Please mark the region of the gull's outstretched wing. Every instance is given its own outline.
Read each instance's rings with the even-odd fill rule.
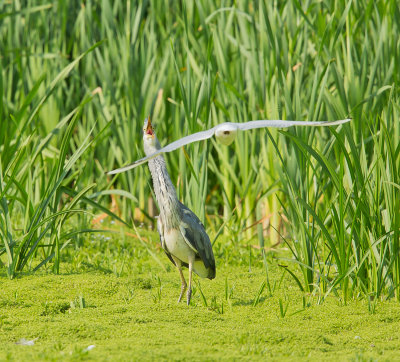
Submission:
[[[106,173],[110,175],[121,173],[129,170],[138,166],[163,153],[170,152],[188,144],[210,138],[217,132],[217,138],[220,138],[224,136],[229,137],[229,133],[235,132],[235,130],[245,130],[269,127],[281,128],[285,128],[293,126],[330,126],[339,125],[350,121],[352,119],[343,119],[345,120],[329,121],[318,121],[314,122],[302,121],[267,120],[257,120],[244,123],[235,123],[227,122],[216,126],[208,130],[189,135],[171,143],[152,154],[134,162],[124,167]],[[233,141],[225,143],[228,144]]]
[[[285,128],[293,126],[330,126],[342,124],[350,121],[352,119],[343,119],[345,120],[329,121],[318,121],[314,122],[302,121],[295,121],[273,120],[259,120],[251,121],[244,123],[233,123],[237,125],[239,130],[246,130],[260,128],[270,127],[281,128]]]
[[[189,135],[171,143],[152,154],[134,162],[124,167],[108,172],[107,174],[110,175],[121,173],[129,170],[138,166],[163,153],[170,152],[188,144],[198,141],[207,139],[212,137],[215,131],[215,127],[208,130],[203,131]]]

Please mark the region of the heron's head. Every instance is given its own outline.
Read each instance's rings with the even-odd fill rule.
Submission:
[[[237,132],[237,127],[229,123],[225,123],[227,124],[222,124],[217,128],[215,132],[215,136],[219,142],[220,142],[225,145],[230,145],[234,140],[236,136]]]
[[[150,117],[147,117],[144,122],[143,129],[143,134],[144,148],[146,155],[152,154],[153,153],[160,148],[160,145],[158,140],[154,132],[154,129],[151,123]]]

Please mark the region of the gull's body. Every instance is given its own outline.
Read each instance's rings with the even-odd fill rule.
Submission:
[[[160,213],[157,222],[157,228],[160,235],[160,239],[162,247],[171,261],[175,264],[179,271],[182,283],[181,293],[178,301],[180,301],[187,287],[185,279],[182,272],[182,266],[188,267],[189,271],[189,286],[187,296],[187,304],[189,304],[191,296],[192,274],[193,271],[201,277],[206,278],[213,279],[216,273],[215,262],[210,240],[202,224],[195,214],[178,200],[176,192],[168,173],[163,155],[159,155],[150,159],[148,165],[152,176],[155,195],[160,209]],[[152,129],[150,121],[146,119],[144,129],[144,148],[146,155],[150,155],[160,149],[160,145]]]
[[[236,123],[228,122],[220,124],[208,130],[189,135],[171,143],[164,147],[155,149],[153,153],[146,153],[147,156],[124,167],[108,172],[108,174],[115,174],[127,171],[152,159],[164,153],[173,151],[181,147],[194,142],[208,139],[215,135],[216,139],[223,144],[228,145],[233,142],[239,130],[243,131],[253,129],[270,127],[279,128],[285,128],[295,126],[330,126],[339,125],[350,121],[352,119],[346,119],[337,121],[327,122],[320,121],[316,122],[296,121],[270,120],[259,120],[242,123]]]

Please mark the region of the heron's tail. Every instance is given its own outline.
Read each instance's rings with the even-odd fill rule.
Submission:
[[[210,269],[209,275],[206,277],[211,280],[215,278],[216,274],[216,270],[214,269]]]

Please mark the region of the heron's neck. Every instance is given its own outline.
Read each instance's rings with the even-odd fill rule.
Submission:
[[[172,214],[171,220],[177,215],[179,208],[179,202],[176,191],[173,185],[167,170],[165,161],[162,155],[161,155],[149,160],[148,165],[152,176],[155,195],[160,209],[160,215],[167,215]]]

